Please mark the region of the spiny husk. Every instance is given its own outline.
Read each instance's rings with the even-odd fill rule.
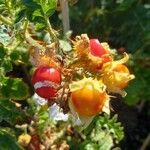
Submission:
[[[127,85],[130,80],[134,79],[134,75],[129,73],[130,72],[115,72],[114,69],[119,65],[126,63],[128,61],[129,57],[127,53],[124,53],[124,57],[122,59],[115,61],[109,62],[103,65],[102,72],[102,79],[104,83],[107,87],[107,89],[109,92],[118,93],[122,95],[122,96],[126,96],[126,92],[124,91],[122,86],[119,85]]]
[[[109,62],[104,64],[102,70],[102,71],[104,74],[110,72],[119,64],[123,64],[127,62],[129,58],[129,55],[126,53],[124,53],[124,57],[122,59],[114,61]]]
[[[81,36],[76,36],[75,41],[72,41],[73,45],[73,49],[76,53],[78,58],[79,57],[80,58],[85,56],[88,55],[89,51],[89,39],[87,35],[88,34],[81,34]]]
[[[102,93],[105,92],[106,88],[106,87],[101,80],[99,82],[97,79],[93,79],[89,77],[89,78],[84,77],[82,80],[77,81],[73,81],[69,86],[71,92],[84,88],[84,86],[88,83],[93,83],[91,84],[95,87],[93,88],[100,92]]]

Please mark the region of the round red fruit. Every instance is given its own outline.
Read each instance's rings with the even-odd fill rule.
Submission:
[[[34,87],[35,91],[39,96],[44,98],[49,99],[56,96],[57,91],[59,86],[60,86],[61,82],[61,73],[57,70],[55,68],[47,67],[40,67],[38,68],[37,68],[33,75],[32,79],[32,83]]]

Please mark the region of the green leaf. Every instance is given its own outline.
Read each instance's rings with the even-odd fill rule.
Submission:
[[[119,122],[117,122],[117,115],[114,115],[113,118],[111,118],[107,115],[105,113],[104,117],[100,117],[96,123],[97,127],[107,128],[105,129],[108,130],[113,136],[113,137],[117,142],[123,139],[124,135],[123,130],[123,128]]]
[[[19,59],[19,52],[15,50],[11,52],[10,57],[12,61],[15,61]]]
[[[17,78],[13,79],[14,78],[8,78],[4,77],[6,78],[0,78],[1,85],[0,90],[0,98],[4,98],[18,100],[23,100],[28,97],[29,93],[28,92],[28,87],[21,79]]]
[[[41,13],[40,9],[41,11],[41,8],[39,4],[37,4],[39,3],[34,0],[23,0],[23,5],[25,6],[25,10],[27,18],[31,21],[34,21],[35,18],[39,16],[39,14],[37,16],[35,15],[38,14],[33,12],[35,11],[40,11]],[[43,16],[43,14],[40,14],[41,15]]]
[[[3,73],[5,74],[7,72],[11,71],[13,69],[10,57],[9,56],[7,53],[8,53],[8,49],[4,48],[3,44],[0,44],[0,67]]]
[[[3,60],[3,59],[7,53],[7,51],[4,47],[3,44],[0,43],[0,61]]]
[[[137,78],[133,81],[132,80],[132,84],[131,82],[130,84],[126,90],[127,94],[127,96],[125,98],[125,102],[129,105],[133,105],[137,103],[140,99],[140,93],[142,89],[141,84],[142,86],[141,81],[138,81]]]
[[[80,150],[97,150],[98,149],[98,145],[93,142],[89,141],[91,140],[86,140],[86,142],[83,142],[80,147]]]
[[[116,143],[120,141],[124,137],[123,130],[123,126],[122,128],[121,123],[117,122],[117,115],[111,118],[107,115],[106,114],[103,116],[96,116],[90,125],[85,130],[83,133],[87,136],[86,137],[85,141],[81,144],[80,149],[86,150],[91,149],[109,150],[114,146],[114,142]]]
[[[84,140],[86,141],[82,143],[80,147],[81,150],[96,150],[94,149],[98,150],[96,149],[103,150],[109,150],[113,147],[114,143],[113,144],[113,139],[110,134],[109,134],[104,130],[98,131],[93,129],[93,130],[90,137],[88,137],[88,140]]]
[[[44,11],[47,17],[49,17],[54,13],[57,6],[57,0],[48,0],[45,4],[45,0],[42,0],[44,5],[43,4],[44,8],[43,6],[44,10]]]
[[[50,125],[53,125],[53,123],[50,119],[49,115],[48,110],[47,108],[42,107],[38,110],[37,115],[37,127],[39,134],[43,133],[46,128]]]
[[[32,13],[32,17],[33,21],[36,17],[43,17],[43,15],[41,9],[37,9],[33,11],[35,12]]]
[[[41,9],[44,15],[47,15],[45,16],[50,17],[54,12],[57,6],[57,0],[35,0],[33,1],[37,3],[35,4],[39,4],[37,5],[41,6]]]
[[[35,27],[36,29],[36,31],[40,31],[44,29],[45,28],[45,24],[41,22],[42,23],[36,23]]]
[[[12,71],[13,67],[12,66],[11,60],[8,58],[9,59],[4,59],[3,64],[2,62],[1,66],[4,70],[6,72]]]
[[[38,17],[43,17],[43,19],[46,15],[46,17],[50,17],[54,12],[57,6],[57,0],[45,0],[47,1],[43,0],[23,0],[24,5],[26,6],[26,10],[29,18],[31,18],[31,15],[33,20]]]
[[[4,130],[0,128],[0,150],[22,150],[24,149],[20,146],[18,144],[14,136],[13,137],[11,133],[6,130]]]
[[[26,9],[24,7],[23,9],[19,9],[21,10],[16,13],[15,22],[16,23],[20,22],[26,15]]]
[[[17,52],[19,56],[19,60],[25,63],[26,65],[29,61],[29,54],[26,48],[24,47],[18,47],[16,51]]]
[[[12,125],[15,125],[17,123],[22,123],[25,119],[26,121],[26,116],[22,110],[17,107],[16,106],[16,105],[9,100],[4,99],[0,99],[0,122],[5,121]]]

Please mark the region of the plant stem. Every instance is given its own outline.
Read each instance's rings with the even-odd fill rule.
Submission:
[[[46,49],[35,40],[31,37],[30,38],[30,34],[26,32],[25,36],[26,42],[30,44],[30,46],[37,47],[40,51],[42,55],[43,53],[45,50]]]
[[[61,9],[62,13],[62,18],[63,28],[64,34],[68,32],[70,29],[70,25],[69,21],[70,23],[69,18],[69,12],[68,1],[66,0],[60,0]]]
[[[148,135],[143,143],[143,144],[140,149],[141,150],[146,150],[146,148],[150,143],[150,134],[148,134]]]
[[[44,52],[45,50],[43,46],[41,45],[35,40],[31,37],[27,29],[29,21],[27,20],[25,20],[24,27],[24,37],[27,43],[29,43],[31,46],[38,47],[38,50],[39,48],[41,52]]]
[[[52,41],[58,41],[57,36],[57,35],[56,31],[53,30],[51,25],[49,21],[49,18],[45,17],[45,20],[47,25],[47,29],[49,34],[52,39]]]
[[[12,26],[13,25],[11,21],[7,18],[3,17],[5,16],[0,15],[0,21],[7,25]]]
[[[26,19],[25,18],[24,27],[24,39],[26,34],[26,33],[29,21]]]

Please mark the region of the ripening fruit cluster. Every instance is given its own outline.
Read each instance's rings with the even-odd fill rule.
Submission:
[[[71,111],[76,112],[80,116],[86,117],[90,117],[94,116],[98,113],[103,111],[107,104],[110,99],[109,94],[114,93],[119,93],[125,95],[124,87],[127,87],[129,81],[134,78],[134,75],[131,75],[126,65],[125,64],[128,60],[128,55],[125,53],[123,58],[119,60],[115,60],[107,43],[100,43],[98,39],[89,39],[87,35],[82,35],[76,37],[75,41],[72,41],[73,45],[74,58],[69,61],[73,62],[76,59],[79,63],[73,63],[67,69],[74,70],[77,68],[82,68],[85,72],[89,72],[93,75],[84,77],[75,81],[70,80],[68,81],[70,93],[68,103]],[[49,100],[52,100],[53,97],[58,97],[58,91],[63,81],[62,79],[66,77],[62,75],[61,69],[56,68],[48,64],[46,65],[39,65],[33,74],[32,81],[35,91],[39,96]]]

